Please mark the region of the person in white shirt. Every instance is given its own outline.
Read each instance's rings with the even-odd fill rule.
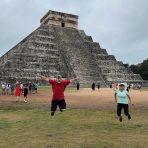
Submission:
[[[5,95],[6,87],[5,83],[4,82],[1,84],[2,90],[2,95]]]
[[[6,94],[9,95],[10,90],[10,86],[9,82],[6,86]]]

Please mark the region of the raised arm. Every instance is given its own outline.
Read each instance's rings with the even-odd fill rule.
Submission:
[[[73,82],[78,80],[80,78],[77,77],[72,79],[70,81],[72,84]]]
[[[117,103],[117,95],[116,91],[114,95],[115,99],[115,103]]]
[[[48,82],[49,82],[50,78],[40,75],[37,75],[37,77],[38,77],[42,80],[44,80]]]

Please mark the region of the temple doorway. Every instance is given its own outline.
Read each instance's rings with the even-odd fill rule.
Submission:
[[[61,27],[65,27],[65,23],[63,21],[61,24]]]

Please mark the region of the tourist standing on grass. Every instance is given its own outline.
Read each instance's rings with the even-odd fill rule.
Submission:
[[[23,83],[20,83],[21,91],[22,95],[24,90],[23,87]]]
[[[80,83],[78,81],[77,83],[77,91],[79,91],[80,87]]]
[[[132,85],[128,84],[127,83],[127,88],[125,89],[129,92],[131,87],[130,86]]]
[[[10,89],[10,85],[11,84],[7,83],[6,88],[6,94],[9,95]]]
[[[17,100],[18,103],[20,101],[21,91],[22,91],[21,88],[20,83],[18,81],[16,85],[16,91],[15,93]]]
[[[137,86],[138,90],[141,91],[142,89],[142,84],[138,83]]]
[[[116,90],[115,95],[115,101],[117,104],[117,114],[119,118],[119,121],[122,122],[122,118],[121,114],[122,108],[124,109],[124,113],[127,117],[128,116],[129,121],[131,119],[131,115],[129,113],[128,98],[130,102],[130,104],[132,104],[133,106],[131,99],[131,98],[128,93],[126,89],[125,91],[125,85],[126,84],[122,83],[120,84],[119,85],[119,89]]]
[[[11,95],[14,95],[15,85],[13,82],[11,85]]]
[[[35,85],[35,93],[37,93],[38,85],[37,83],[33,84]]]
[[[24,91],[23,90],[24,94],[24,102],[27,103],[28,91],[28,85],[26,84],[25,83],[23,87]]]
[[[115,92],[118,88],[118,83],[113,83],[113,89]]]
[[[6,91],[6,85],[3,81],[1,85],[2,89],[2,95],[5,95]]]
[[[93,87],[91,87],[94,92],[95,90],[96,85],[93,81],[92,86]]]
[[[100,82],[98,82],[97,87],[98,87],[98,91],[100,91]]]
[[[54,116],[56,110],[59,105],[59,107],[61,112],[63,112],[66,108],[66,104],[64,95],[64,91],[67,85],[68,85],[78,79],[79,78],[75,78],[70,80],[66,80],[62,79],[62,77],[60,75],[53,79],[52,78],[48,78],[44,76],[40,75],[37,76],[40,77],[41,80],[44,80],[50,83],[52,86],[53,95],[51,103],[51,116]]]
[[[32,82],[29,82],[29,92],[32,93]]]

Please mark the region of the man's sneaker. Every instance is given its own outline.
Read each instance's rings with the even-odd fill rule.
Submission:
[[[54,112],[51,112],[51,116],[54,116]]]
[[[122,116],[120,116],[119,119],[120,122],[122,122]]]
[[[128,119],[129,120],[131,120],[131,116],[129,114]]]

